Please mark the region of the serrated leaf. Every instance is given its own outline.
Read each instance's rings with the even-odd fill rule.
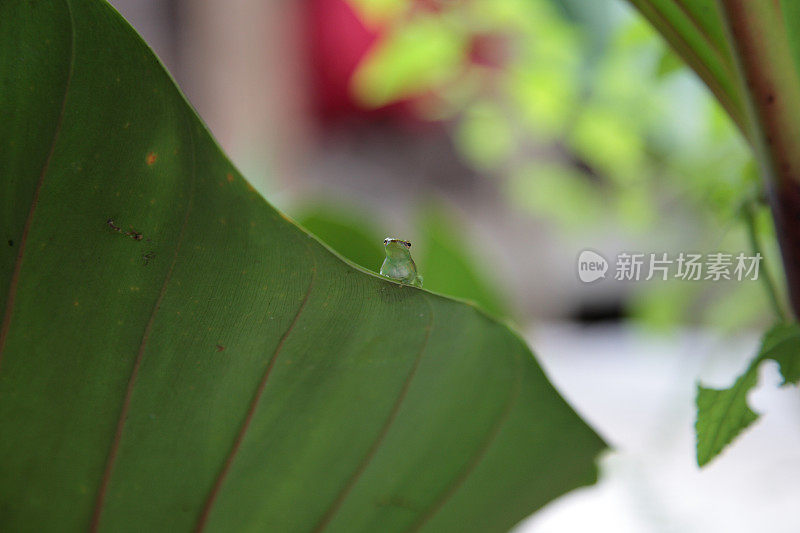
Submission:
[[[523,342],[510,330],[466,304],[392,282],[349,265],[268,205],[230,164],[149,49],[107,2],[96,0],[32,1],[0,1],[0,325],[0,528],[4,531],[503,531],[556,496],[596,479],[594,457],[605,445],[555,391]]]
[[[697,444],[697,463],[702,467],[715,457],[745,429],[758,419],[759,415],[747,405],[747,395],[757,382],[759,364],[766,359],[772,359],[779,363],[784,382],[797,384],[800,377],[800,326],[796,324],[779,324],[765,334],[762,341],[761,349],[748,368],[735,382],[730,388],[724,389],[707,388],[699,385],[696,398],[697,412],[696,430]]]
[[[703,466],[716,456],[743,430],[758,419],[759,415],[750,409],[747,403],[747,394],[757,382],[758,373],[754,366],[737,379],[733,386],[727,389],[718,389],[708,388],[698,385],[696,403],[698,412],[696,425],[697,443],[697,461],[699,466]]]

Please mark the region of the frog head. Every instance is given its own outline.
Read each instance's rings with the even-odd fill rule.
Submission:
[[[392,238],[385,238],[384,243],[387,258],[394,260],[401,260],[410,257],[411,242],[402,239]]]

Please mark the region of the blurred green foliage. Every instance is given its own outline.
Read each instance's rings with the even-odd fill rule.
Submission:
[[[410,95],[447,80],[458,70],[462,62],[463,36],[432,20],[420,19],[404,25],[388,39],[383,40],[371,51],[370,58],[355,74],[352,81],[355,93],[364,105],[378,107]]]
[[[739,220],[740,206],[758,196],[757,180],[748,150],[738,132],[704,86],[687,70],[646,22],[619,0],[489,0],[437,1],[393,0],[383,12],[383,35],[354,78],[353,89],[363,103],[375,106],[421,94],[420,115],[451,123],[454,139],[465,160],[498,184],[511,206],[552,222],[567,240],[575,241],[601,218],[633,236],[647,236],[653,243],[678,241],[682,249],[702,251],[750,250]],[[760,319],[767,314],[764,296],[748,284],[642,284],[637,285],[630,309],[647,324],[666,327],[689,317],[702,317],[729,329]],[[770,223],[758,224],[763,241],[774,242]],[[766,260],[777,265],[775,250],[769,248]],[[364,10],[365,0],[351,0],[355,8]],[[374,4],[368,16],[377,17]],[[429,105],[435,94],[436,110]]]
[[[542,164],[533,164],[515,171],[509,178],[507,189],[509,201],[521,208],[553,221],[563,228],[578,231],[602,217],[605,210],[604,194],[602,188],[588,181],[579,170],[568,166],[550,163]],[[561,208],[564,203],[569,205],[570,209]]]

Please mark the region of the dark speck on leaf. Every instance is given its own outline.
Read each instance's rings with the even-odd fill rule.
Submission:
[[[132,238],[133,240],[140,241],[144,239],[144,236],[140,233],[136,231],[132,230],[127,232],[122,230],[115,222],[112,218],[106,220],[106,225],[116,232]]]
[[[121,230],[115,223],[113,219],[109,218],[106,222],[107,225],[113,230],[117,232],[121,232]]]
[[[217,344],[216,346],[216,350],[219,352],[220,352],[224,351],[225,347],[222,345]]]
[[[11,239],[8,240],[8,245],[11,247],[13,247],[14,243],[15,242]]]

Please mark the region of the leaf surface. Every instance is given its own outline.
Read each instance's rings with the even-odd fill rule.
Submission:
[[[94,0],[38,2],[10,0],[0,3],[0,312],[0,521],[3,530],[207,531],[502,531],[560,494],[596,479],[594,458],[605,444],[558,395],[520,338],[472,306],[377,277],[346,263],[267,204],[229,163],[148,47],[107,3]]]

